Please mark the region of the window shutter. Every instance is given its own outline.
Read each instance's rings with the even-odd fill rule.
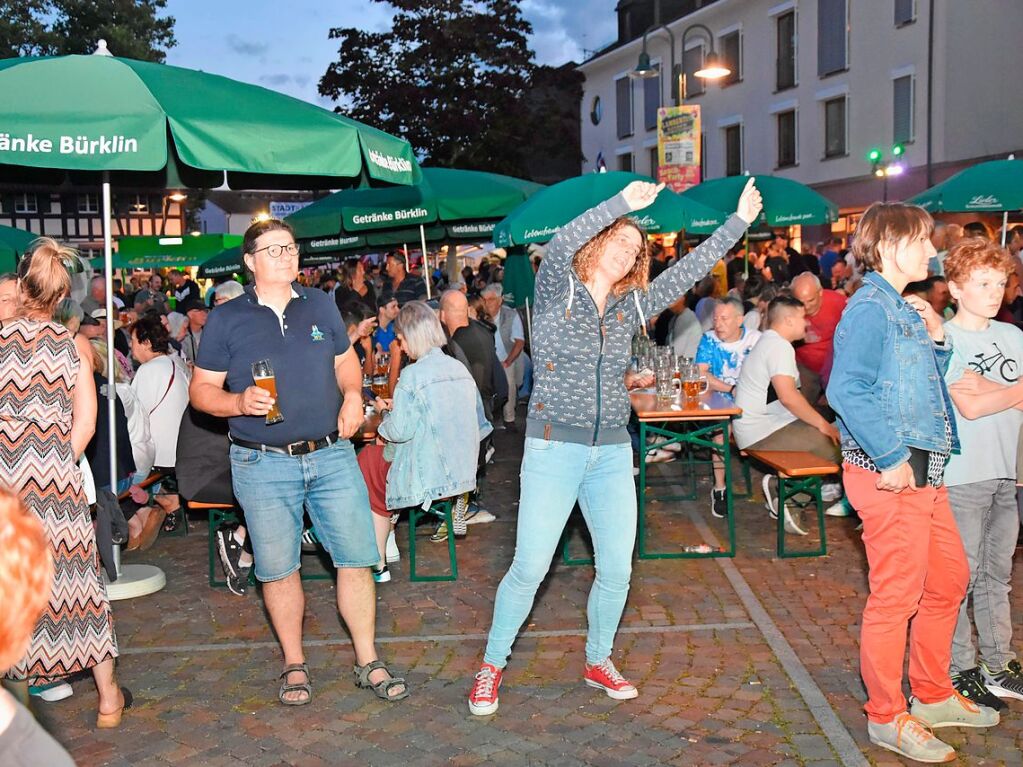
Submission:
[[[912,120],[913,104],[913,79],[911,75],[907,75],[893,80],[893,142],[898,143],[905,143],[913,140],[913,124]]]
[[[633,131],[632,110],[632,82],[627,76],[616,81],[617,138],[621,139],[632,135]]]
[[[644,126],[646,130],[655,130],[657,126],[657,111],[661,104],[661,75],[659,65],[654,65],[658,72],[657,77],[645,79],[643,81],[644,103]]]
[[[847,65],[846,48],[847,39],[846,28],[846,0],[818,0],[818,74],[822,76],[845,69]]]
[[[914,10],[914,0],[894,0],[894,22],[896,26],[907,24],[913,21],[915,17]]]
[[[705,93],[705,86],[703,80],[693,74],[703,66],[704,58],[704,51],[702,46],[698,46],[685,51],[683,55],[683,64],[686,80],[686,97],[696,96]]]

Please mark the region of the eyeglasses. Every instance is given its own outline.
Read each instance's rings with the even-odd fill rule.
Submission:
[[[291,257],[298,255],[299,251],[298,244],[291,243],[287,245],[273,244],[252,251],[252,254],[265,250],[268,256],[275,259],[280,258],[286,252]]]

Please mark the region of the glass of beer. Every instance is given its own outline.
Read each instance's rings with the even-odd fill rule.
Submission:
[[[682,374],[682,393],[685,407],[694,407],[697,405],[700,395],[708,390],[708,381],[706,377],[701,374],[699,367],[695,364],[690,364]]]
[[[388,378],[390,358],[388,353],[381,353],[376,355],[374,375],[372,379],[372,384],[371,389],[374,395],[381,398],[385,398],[389,396],[389,382]]]
[[[277,401],[277,395],[275,375],[270,360],[264,359],[252,363],[252,373],[255,385],[269,393],[274,398],[274,402],[265,419],[266,425],[273,425],[284,421],[284,417],[279,408]]]

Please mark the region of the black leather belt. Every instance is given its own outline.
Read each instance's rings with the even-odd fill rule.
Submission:
[[[232,436],[228,437],[232,443],[245,448],[294,456],[305,455],[330,446],[339,441],[339,432],[335,431],[317,440],[301,441],[282,446],[274,446],[242,440]]]

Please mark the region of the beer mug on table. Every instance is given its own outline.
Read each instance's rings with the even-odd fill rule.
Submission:
[[[273,425],[284,421],[284,417],[278,406],[275,375],[270,360],[264,359],[252,363],[252,373],[255,385],[269,393],[274,398],[274,402],[265,419],[266,425]]]
[[[676,395],[677,391],[675,387],[675,360],[673,356],[660,353],[655,355],[654,360],[654,367],[656,391],[657,397],[663,399],[671,399]]]
[[[695,406],[700,396],[708,390],[709,386],[708,380],[701,372],[698,365],[694,363],[689,363],[681,373],[681,382],[683,399],[688,406]]]

